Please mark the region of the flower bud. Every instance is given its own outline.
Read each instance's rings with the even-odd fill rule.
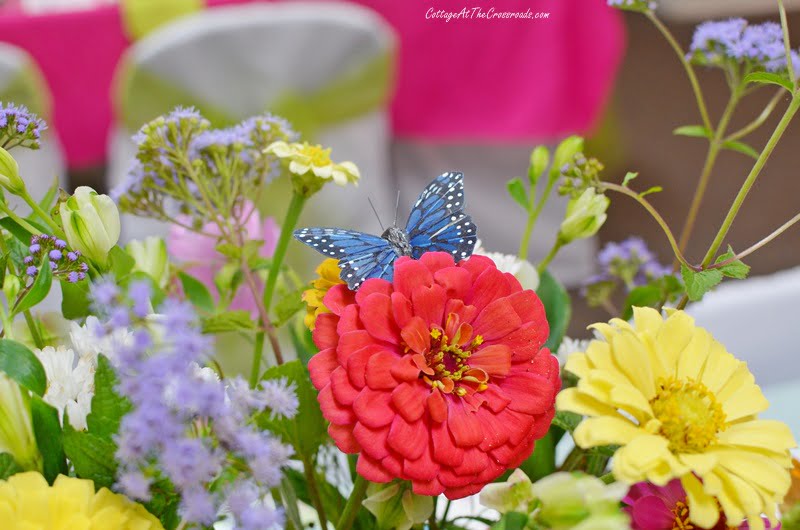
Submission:
[[[559,472],[540,479],[532,487],[533,496],[539,501],[539,507],[535,515],[536,522],[543,526],[555,530],[580,529],[590,530],[629,530],[629,522],[627,517],[622,511],[619,504],[627,491],[627,485],[622,483],[604,484],[599,478],[581,473],[573,473]]]
[[[169,262],[167,254],[167,249],[165,240],[161,238],[153,236],[149,236],[142,240],[135,240],[130,242],[126,247],[126,251],[132,256],[135,261],[134,271],[139,271],[144,273],[151,277],[156,283],[161,288],[165,287],[169,278]]]
[[[548,166],[550,159],[549,150],[544,146],[538,146],[531,152],[528,174],[529,180],[532,185],[535,185]]]
[[[41,470],[42,460],[35,438],[33,430],[30,397],[28,393],[4,373],[0,372],[0,453],[7,453],[13,456],[17,464],[25,470]]]
[[[397,529],[402,530],[409,530],[412,526],[424,523],[433,513],[434,505],[432,497],[417,495],[412,492],[409,483],[395,481],[388,484],[370,483],[367,489],[367,497],[363,502],[364,507],[372,513],[377,518],[377,528],[381,530]]]
[[[19,174],[19,167],[17,162],[11,154],[0,146],[0,184],[12,193],[18,195],[25,190],[25,184]]]
[[[606,211],[610,203],[609,199],[603,195],[596,192],[594,188],[587,188],[581,195],[570,200],[567,206],[565,219],[562,221],[558,237],[562,244],[567,244],[577,239],[587,238],[595,235],[607,218]]]
[[[7,300],[11,301],[16,299],[21,287],[21,282],[18,276],[8,273],[5,276],[2,287],[3,292]]]
[[[118,241],[120,233],[120,221],[117,207],[109,196],[99,194],[90,187],[82,186],[75,190],[74,195],[61,205],[60,213],[63,226],[70,248],[79,250],[84,256],[104,267],[107,262],[109,252]]]
[[[529,478],[521,469],[517,469],[511,474],[506,482],[499,482],[488,484],[480,493],[480,503],[488,508],[496,510],[501,513],[506,513],[511,511],[523,513],[529,513],[529,503],[535,499],[533,493],[532,484]]]
[[[562,167],[572,161],[575,155],[583,150],[584,144],[584,139],[579,136],[570,136],[561,142],[556,149],[551,170],[551,178],[557,178],[560,174]]]

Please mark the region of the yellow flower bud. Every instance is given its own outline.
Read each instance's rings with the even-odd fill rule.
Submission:
[[[71,248],[79,250],[83,255],[101,266],[106,266],[109,252],[118,241],[120,234],[120,221],[117,207],[111,198],[106,195],[101,195],[89,187],[84,186],[77,188],[73,196],[61,205],[60,214],[67,240]]]

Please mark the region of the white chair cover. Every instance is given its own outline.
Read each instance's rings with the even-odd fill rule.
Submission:
[[[371,11],[352,4],[293,2],[289,3],[250,4],[211,9],[164,26],[135,44],[129,52],[125,68],[140,69],[237,120],[271,110],[271,105],[287,96],[313,93],[338,81],[343,73],[365,67],[372,61],[391,60],[395,42],[391,29]],[[323,126],[312,140],[333,148],[332,156],[335,161],[351,160],[359,166],[363,176],[360,188],[328,186],[309,202],[301,224],[319,223],[375,231],[377,227],[366,199],[371,197],[377,208],[388,216],[394,209],[395,186],[389,180],[389,127],[385,105],[343,122]],[[122,181],[134,154],[131,132],[119,126],[112,139],[109,180],[112,187]],[[133,223],[127,218],[123,223],[123,239],[165,233],[165,227],[138,219]],[[138,116],[122,101],[118,101],[119,122],[138,125],[155,116]],[[120,93],[135,93],[140,101],[142,95],[134,85],[120,87]],[[140,82],[137,76],[121,75],[121,84]],[[157,109],[160,93],[146,94],[153,99]],[[282,212],[268,212],[281,218]],[[375,88],[364,85],[364,92]]]

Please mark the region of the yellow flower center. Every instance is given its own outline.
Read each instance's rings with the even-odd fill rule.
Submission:
[[[314,166],[319,167],[330,165],[332,163],[330,158],[331,148],[324,149],[319,145],[312,145],[305,142],[300,150],[301,154],[309,158],[310,164]]]
[[[681,453],[699,453],[716,442],[717,434],[726,428],[725,420],[726,418],[721,405],[714,396],[700,381],[679,381],[673,378],[659,380],[657,393],[650,403],[655,416],[661,423],[661,434],[669,440],[670,451]]]
[[[689,507],[683,502],[678,501],[671,511],[675,517],[673,524],[672,530],[692,530],[696,528],[689,520]]]
[[[466,384],[476,391],[484,391],[487,387],[488,375],[483,369],[470,367],[467,361],[471,355],[483,342],[482,336],[478,335],[473,338],[461,334],[465,332],[471,333],[471,327],[468,332],[464,327],[460,327],[451,339],[439,328],[430,329],[431,347],[424,356],[426,366],[423,370],[423,379],[434,388],[438,388],[444,392],[462,396],[467,393]]]

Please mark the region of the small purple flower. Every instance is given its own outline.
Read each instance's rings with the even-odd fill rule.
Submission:
[[[75,271],[73,271],[68,274],[67,279],[69,283],[77,283],[81,278],[79,277],[79,273]]]
[[[53,249],[55,250],[50,251],[49,256],[50,259],[56,261],[61,260],[63,256],[61,250],[57,250]]]
[[[34,260],[33,256],[27,256],[23,259],[23,263],[26,265],[29,265],[33,263],[34,261]]]
[[[37,243],[38,244],[34,244],[30,245],[29,250],[30,253],[32,254],[36,254],[41,250],[41,246]]]
[[[0,146],[9,146],[20,145],[34,149],[38,149],[41,132],[47,129],[45,122],[29,111],[25,106],[12,104],[7,104],[0,102]]]
[[[72,251],[67,253],[67,259],[72,262],[77,261],[78,259],[78,255],[76,252]]]
[[[57,269],[57,265],[55,262],[51,261],[49,262],[51,271],[55,271]]]
[[[66,248],[67,244],[65,241],[58,239],[56,239],[55,243],[55,247],[59,249],[62,249]]]
[[[149,285],[145,282],[133,282],[128,289],[128,295],[133,303],[133,311],[134,315],[140,318],[146,317],[150,312],[150,304],[151,290]]]
[[[37,275],[38,269],[36,266],[29,266],[26,270],[26,274],[32,277]]]

